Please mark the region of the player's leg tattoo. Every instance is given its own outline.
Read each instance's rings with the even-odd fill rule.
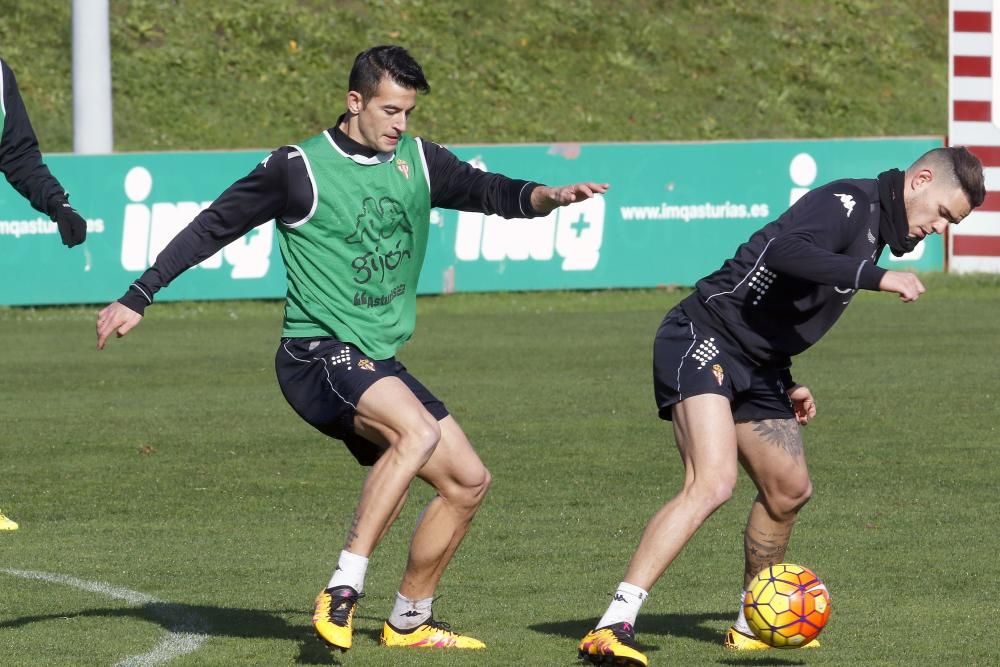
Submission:
[[[783,561],[792,530],[795,522],[795,518],[785,522],[774,521],[767,513],[760,496],[755,499],[744,533],[745,564],[744,585],[748,585],[751,579],[766,567]]]
[[[359,538],[358,531],[358,525],[360,521],[360,506],[355,512],[350,526],[347,535],[345,547],[345,550],[351,551],[355,540]]]
[[[759,493],[752,505],[744,534],[745,565],[744,580],[745,585],[764,568],[782,562],[799,509],[808,498],[808,479],[804,465],[804,450],[800,428],[794,419],[776,419],[748,420],[753,432],[744,442],[748,448],[744,462],[757,484]],[[759,443],[777,447],[782,453],[764,450]]]
[[[794,419],[766,419],[764,420],[754,421],[754,431],[759,434],[762,440],[781,448],[794,457],[803,456],[803,448],[800,428]]]

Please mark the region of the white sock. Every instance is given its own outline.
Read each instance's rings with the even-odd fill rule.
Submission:
[[[754,636],[754,632],[750,629],[745,616],[743,603],[747,593],[743,591],[740,597],[740,602],[738,614],[734,626],[737,631],[750,636]]]
[[[364,582],[369,559],[342,549],[339,557],[338,564],[328,584],[328,588],[340,586],[349,586],[359,593],[363,592]]]
[[[412,600],[397,592],[396,598],[393,609],[388,621],[394,628],[401,630],[408,630],[413,629],[426,622],[431,617],[432,597],[416,600]]]
[[[595,627],[600,628],[622,622],[626,622],[634,626],[639,611],[643,603],[648,597],[648,592],[634,585],[622,582],[615,593],[612,601],[607,610]]]

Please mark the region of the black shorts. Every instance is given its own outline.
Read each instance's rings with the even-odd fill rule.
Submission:
[[[672,419],[672,406],[686,398],[709,393],[725,396],[731,403],[734,420],[738,421],[783,418],[794,418],[794,409],[787,393],[780,369],[757,365],[748,359],[722,336],[691,321],[679,305],[668,312],[657,332],[654,342],[654,394],[660,417],[666,420]]]
[[[385,360],[372,360],[355,346],[330,337],[318,338],[283,338],[276,353],[275,366],[279,385],[285,398],[298,415],[316,429],[329,436],[343,441],[361,465],[373,465],[383,452],[383,448],[355,433],[354,424],[358,402],[366,390],[379,379],[390,376],[398,377],[438,421],[449,415],[445,405],[406,370],[405,366],[393,357]]]

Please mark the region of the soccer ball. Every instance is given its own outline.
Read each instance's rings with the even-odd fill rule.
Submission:
[[[750,582],[744,601],[744,613],[749,626],[761,641],[775,648],[797,648],[812,641],[820,632],[828,620],[830,612],[830,597],[826,587],[812,571],[802,566],[789,563],[781,563],[765,568]]]

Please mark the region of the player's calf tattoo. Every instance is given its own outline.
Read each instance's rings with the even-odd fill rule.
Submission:
[[[350,551],[354,542],[359,536],[357,530],[360,519],[360,512],[356,511],[354,515],[347,535],[345,547],[346,550]]]
[[[792,419],[769,419],[754,422],[754,431],[769,443],[781,448],[794,457],[801,456],[803,452],[803,445],[799,425]]]
[[[748,524],[744,534],[745,560],[745,574],[744,585],[748,584],[750,580],[766,567],[783,561],[787,546],[790,537],[792,526],[770,533],[762,531]]]

